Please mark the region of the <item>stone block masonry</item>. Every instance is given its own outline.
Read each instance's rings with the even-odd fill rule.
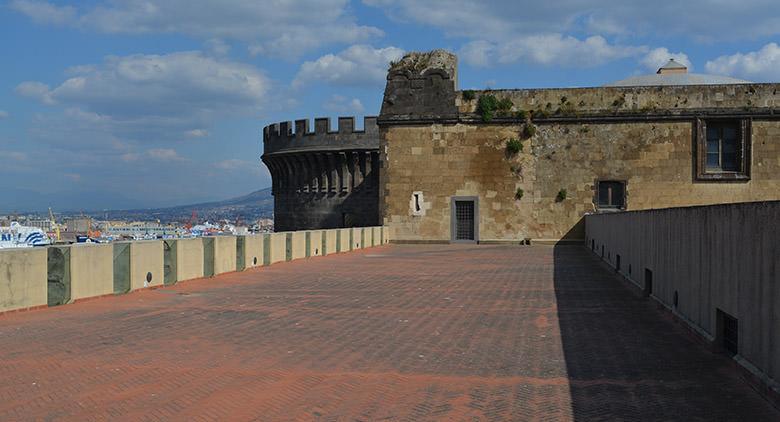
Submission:
[[[475,198],[477,225],[474,241],[515,243],[571,241],[584,241],[584,216],[589,213],[780,199],[780,84],[756,84],[494,90],[456,91],[456,66],[444,66],[440,69],[410,67],[389,70],[380,119],[380,212],[383,224],[395,231],[395,240],[421,242],[450,242],[453,238],[452,200],[459,197]],[[737,169],[711,172],[705,168],[707,127],[726,123],[738,128]],[[609,194],[598,189],[610,183],[619,185],[622,193],[619,204],[603,204]],[[487,98],[504,107],[483,113],[478,104],[490,103]],[[508,150],[510,139],[520,150]]]
[[[338,130],[332,132],[329,119],[315,119],[315,131],[309,131],[308,120],[295,121],[295,132],[290,121],[264,127],[264,153],[262,158],[272,175],[272,190],[274,197],[274,222],[276,231],[287,231],[376,225],[378,220],[379,133],[375,117],[365,117],[363,130],[356,130],[353,117],[343,117],[338,119]]]

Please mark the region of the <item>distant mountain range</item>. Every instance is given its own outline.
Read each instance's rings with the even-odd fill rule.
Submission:
[[[149,220],[158,219],[164,223],[189,221],[193,212],[197,212],[198,222],[213,221],[226,219],[234,222],[238,219],[242,220],[244,224],[249,224],[260,218],[273,218],[273,198],[270,187],[238,197],[220,201],[160,208],[146,209],[114,210],[87,212],[83,213],[98,219],[123,220]]]

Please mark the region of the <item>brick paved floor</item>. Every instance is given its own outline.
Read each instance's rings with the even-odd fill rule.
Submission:
[[[637,297],[581,247],[443,246],[385,246],[353,253],[275,265],[268,268],[183,283],[171,288],[151,290],[48,309],[0,316],[0,420],[413,420],[780,420],[780,413],[749,388],[727,358],[708,352],[647,300]]]

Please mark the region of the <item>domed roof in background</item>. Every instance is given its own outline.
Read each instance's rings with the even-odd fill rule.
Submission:
[[[724,76],[703,74],[687,73],[687,67],[671,59],[665,65],[658,69],[656,74],[637,76],[606,84],[607,87],[633,86],[662,86],[685,85],[709,85],[732,84],[741,84],[752,83],[749,81]]]

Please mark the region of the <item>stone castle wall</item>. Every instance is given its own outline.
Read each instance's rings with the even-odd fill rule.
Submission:
[[[500,241],[584,239],[583,216],[596,211],[596,181],[617,180],[626,182],[626,206],[628,210],[780,199],[780,97],[777,84],[586,88],[484,91],[472,92],[474,99],[465,100],[462,91],[455,91],[454,77],[443,71],[427,71],[418,75],[390,72],[380,119],[382,161],[380,212],[385,224],[395,228],[398,240],[447,241],[451,239],[450,201],[455,196],[477,196],[480,241]],[[749,121],[748,148],[749,177],[739,181],[703,181],[696,179],[697,125],[703,119],[724,117]],[[476,113],[479,97],[488,94],[511,100],[512,108],[485,121]],[[506,154],[506,143],[511,138],[522,140],[522,151],[513,155]],[[528,123],[537,130],[531,136],[523,130]],[[433,97],[449,101],[433,107]],[[410,105],[416,102],[423,105],[416,109]],[[557,198],[565,190],[565,199]]]
[[[384,199],[382,203],[385,223],[395,228],[398,239],[450,241],[450,197],[455,196],[479,196],[480,240],[562,239],[583,239],[582,219],[585,213],[595,212],[595,181],[600,180],[626,180],[627,209],[632,210],[772,199],[780,199],[780,121],[755,121],[753,125],[753,150],[752,179],[745,183],[696,183],[692,182],[693,162],[692,122],[681,122],[540,124],[534,137],[523,141],[523,151],[509,158],[505,152],[506,139],[519,137],[520,125],[452,124],[408,127],[394,126],[385,129],[385,140],[387,165],[383,175]],[[422,214],[414,215],[410,202],[414,192],[422,192]],[[562,189],[566,190],[566,199],[559,202],[556,198]],[[524,191],[521,199],[515,199],[518,187]]]
[[[314,131],[309,131],[309,120],[296,120],[294,127],[291,121],[270,125],[264,128],[264,152],[262,159],[271,172],[274,201],[275,231],[370,226],[378,222],[379,132],[375,117],[365,117],[363,130],[356,130],[353,117],[338,118],[338,130],[332,130],[330,120],[326,118],[315,119]]]

